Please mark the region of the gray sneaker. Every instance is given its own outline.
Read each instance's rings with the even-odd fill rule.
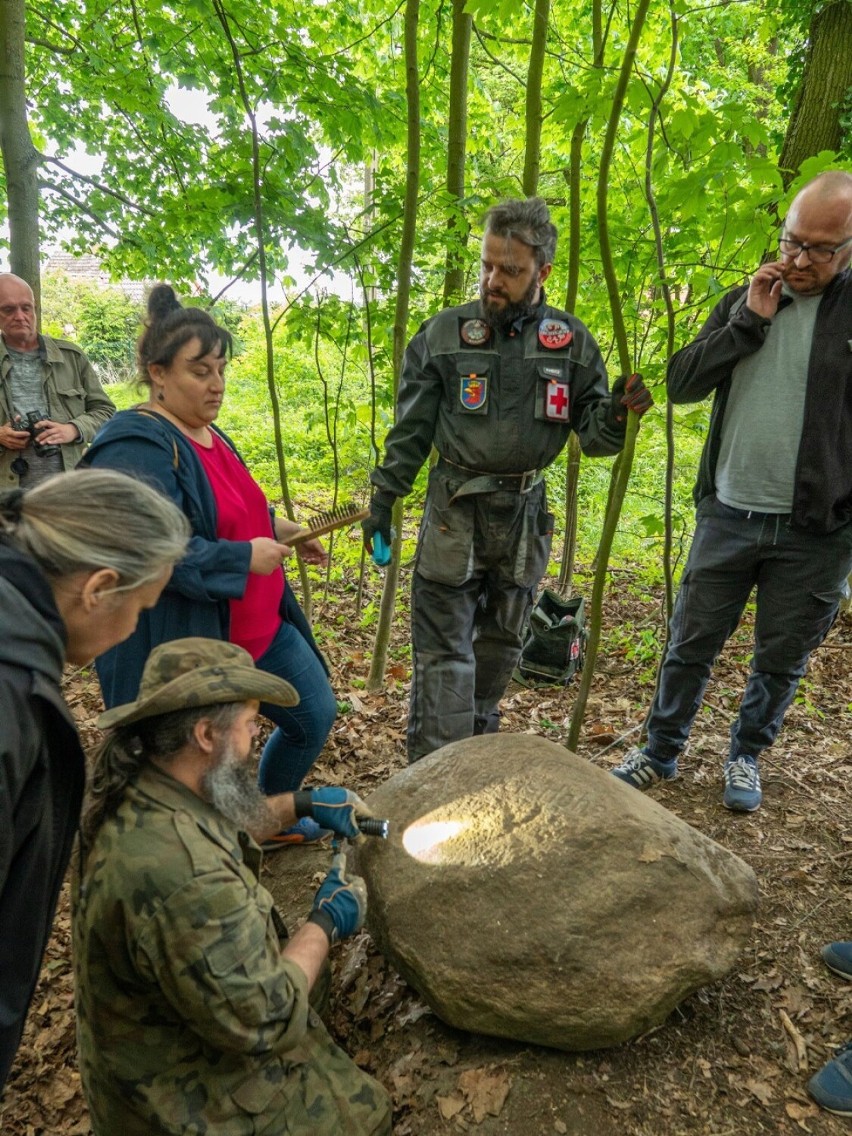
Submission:
[[[621,764],[611,770],[612,775],[638,789],[643,791],[664,780],[671,780],[677,776],[677,757],[665,762],[650,755],[642,748],[634,747],[629,750]]]
[[[828,967],[836,974],[852,982],[852,940],[831,942],[824,946],[821,951],[822,957]]]
[[[723,803],[726,808],[736,811],[749,812],[757,811],[762,802],[762,793],[756,758],[747,755],[741,755],[727,761],[724,768],[725,786]]]

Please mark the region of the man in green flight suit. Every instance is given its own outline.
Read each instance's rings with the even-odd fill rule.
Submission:
[[[576,316],[547,304],[543,288],[553,265],[558,234],[543,198],[508,199],[487,212],[482,245],[479,300],[443,310],[423,324],[407,347],[402,366],[395,423],[386,440],[384,460],[372,471],[371,514],[362,524],[369,552],[377,535],[391,544],[391,511],[397,498],[407,495],[433,444],[440,457],[431,472],[412,581],[411,612],[413,660],[407,755],[411,762],[456,739],[497,731],[500,701],[521,653],[524,627],[549,558],[554,518],[547,508],[544,474],[575,431],[587,456],[614,455],[623,448],[628,409],[642,415],[653,403],[640,375],[620,376],[609,390],[605,365],[594,337]]]
[[[383,1136],[392,1131],[389,1095],[332,1041],[309,1002],[310,992],[325,971],[330,945],[355,932],[363,923],[367,899],[362,879],[347,876],[342,853],[316,894],[309,920],[290,938],[268,892],[258,881],[261,852],[249,832],[261,838],[306,814],[344,837],[358,836],[357,817],[367,811],[357,796],[341,788],[324,788],[265,798],[248,767],[260,701],[292,706],[299,698],[287,682],[255,669],[250,654],[233,644],[196,638],[172,641],[154,649],[146,665],[136,702],[105,712],[99,723],[113,731],[96,759],[90,804],[84,815],[80,863],[74,884],[74,951],[81,1074],[95,1136],[188,1136],[213,1135]]]

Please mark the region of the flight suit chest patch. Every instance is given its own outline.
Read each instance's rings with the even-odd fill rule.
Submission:
[[[459,399],[464,410],[470,413],[483,413],[486,407],[488,392],[488,376],[484,374],[460,374],[459,379]]]
[[[538,340],[542,347],[551,350],[561,349],[569,345],[573,339],[573,334],[566,322],[558,319],[545,319],[540,322],[538,330]]]
[[[537,385],[535,418],[540,421],[545,421],[566,424],[570,421],[570,385],[561,367],[544,364],[538,367],[539,379]]]
[[[570,405],[569,396],[569,387],[567,382],[552,380],[545,385],[545,399],[544,404],[545,416],[548,420],[564,422],[568,422]]]
[[[490,326],[483,320],[474,318],[466,320],[461,324],[459,332],[462,342],[469,346],[478,347],[484,344],[489,340],[491,332]]]

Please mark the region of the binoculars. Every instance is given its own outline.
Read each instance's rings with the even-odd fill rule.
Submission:
[[[33,450],[38,457],[48,457],[58,453],[61,449],[58,445],[39,442],[38,437],[41,430],[36,427],[37,423],[47,418],[48,414],[37,411],[29,411],[19,417],[20,429],[29,431]]]

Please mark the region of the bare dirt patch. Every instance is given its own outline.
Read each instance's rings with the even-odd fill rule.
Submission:
[[[468,1034],[443,1025],[385,963],[365,933],[335,949],[331,1029],[356,1060],[380,1079],[394,1096],[397,1136],[455,1133],[580,1136],[721,1136],[807,1132],[825,1136],[849,1132],[849,1123],[816,1109],[803,1090],[808,1078],[852,1032],[852,987],[827,971],[818,954],[824,941],[852,936],[852,812],[850,808],[852,697],[852,621],[841,620],[816,656],[777,745],[762,760],[765,805],[753,816],[732,815],[721,806],[721,770],[729,726],[747,671],[751,625],[747,617],[717,668],[678,780],[654,790],[662,804],[751,863],[759,878],[762,901],[750,949],[727,980],[699,992],[680,1006],[665,1025],[618,1049],[574,1055]],[[403,766],[408,673],[406,616],[398,615],[386,692],[364,693],[373,633],[354,611],[351,587],[341,587],[314,616],[335,669],[335,686],[344,709],[311,781],[344,784],[364,794]],[[64,895],[20,1053],[0,1109],[0,1127],[10,1136],[84,1136],[90,1131],[75,1061],[68,903]],[[634,741],[653,687],[654,636],[660,633],[660,600],[646,591],[632,596],[621,583],[608,599],[604,639],[580,753],[606,768]],[[289,849],[267,858],[266,881],[293,928],[306,916],[314,890],[327,868],[331,852],[321,849]],[[503,729],[565,740],[575,692],[573,683],[567,690],[511,688],[504,704]],[[71,675],[67,690],[86,741],[95,741],[99,694],[93,675]]]

